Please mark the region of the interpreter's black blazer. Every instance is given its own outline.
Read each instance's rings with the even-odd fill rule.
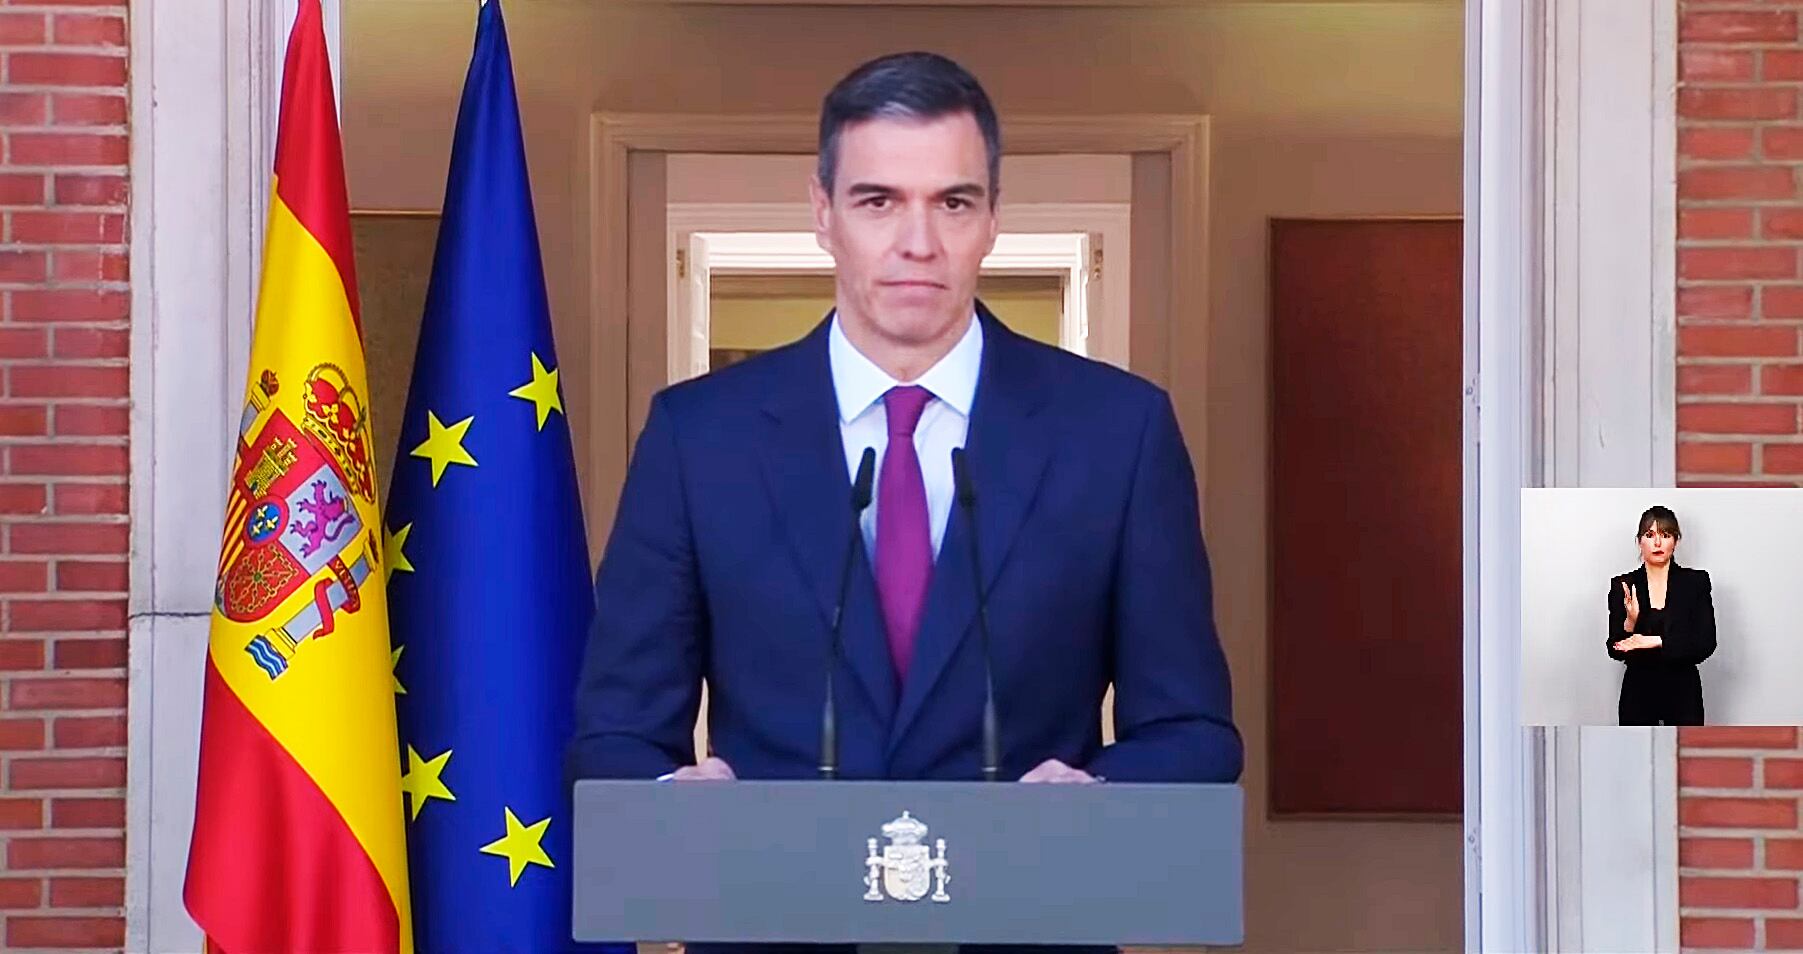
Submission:
[[[1666,630],[1659,648],[1618,652],[1613,645],[1631,635],[1622,629],[1626,614],[1622,590],[1622,582],[1630,583],[1636,593],[1642,616],[1651,605],[1645,566],[1611,579],[1608,594],[1609,625],[1606,647],[1611,658],[1625,662],[1646,660],[1695,665],[1709,658],[1716,649],[1716,630],[1710,577],[1706,571],[1673,564],[1669,570],[1665,607]]]

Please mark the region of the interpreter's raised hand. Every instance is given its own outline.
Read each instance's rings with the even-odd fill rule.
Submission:
[[[736,776],[730,765],[721,758],[710,756],[697,765],[685,766],[676,770],[671,777],[674,781],[720,781],[735,780]]]
[[[1057,759],[1048,759],[1025,774],[1019,781],[1031,783],[1045,782],[1050,783],[1093,783],[1101,780],[1084,771],[1070,766]]]
[[[1639,611],[1637,595],[1630,583],[1624,581],[1622,585],[1624,596],[1624,606],[1626,614],[1624,621],[1624,632],[1631,632],[1637,623]]]

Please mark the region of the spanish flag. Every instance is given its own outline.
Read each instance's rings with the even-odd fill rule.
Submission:
[[[249,371],[225,517],[205,673],[196,814],[184,890],[185,906],[207,935],[209,950],[228,953],[409,951],[412,943],[394,693],[377,488],[343,163],[319,0],[301,0],[286,52],[271,204]]]

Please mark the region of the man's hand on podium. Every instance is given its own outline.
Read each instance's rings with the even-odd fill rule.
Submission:
[[[1047,759],[1021,777],[1020,781],[1031,783],[1039,782],[1060,783],[1094,783],[1102,780],[1084,771],[1070,766],[1057,759]]]
[[[1021,777],[1020,781],[1028,783],[1097,783],[1104,779],[1068,765],[1057,759],[1048,759]],[[665,776],[659,780],[685,781],[706,780],[724,781],[736,779],[736,775],[730,765],[719,757],[711,756],[697,765],[684,766]]]
[[[669,776],[671,780],[680,781],[705,780],[735,780],[736,776],[729,764],[722,759],[714,756],[710,756],[697,765],[685,766],[678,769]]]

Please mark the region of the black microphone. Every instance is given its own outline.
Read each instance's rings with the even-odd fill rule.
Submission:
[[[978,623],[984,664],[985,696],[983,715],[983,775],[985,781],[996,781],[999,769],[999,746],[991,645],[987,613],[987,605],[978,540],[976,514],[976,494],[966,465],[964,448],[954,448],[951,453],[955,494],[965,512],[973,581],[976,593]]]
[[[821,727],[820,775],[824,779],[831,780],[837,777],[838,755],[834,685],[834,674],[841,654],[842,622],[852,566],[864,540],[860,524],[861,513],[871,504],[875,471],[875,450],[866,447],[861,458],[852,487],[851,496],[852,523],[831,625],[831,648],[826,668],[825,697]]]

